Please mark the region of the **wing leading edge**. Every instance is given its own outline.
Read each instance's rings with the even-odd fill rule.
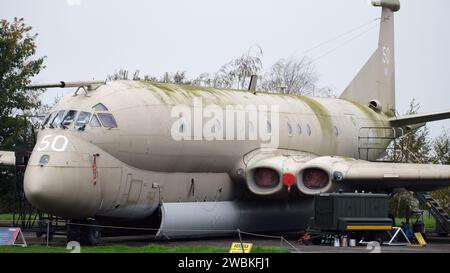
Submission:
[[[413,191],[430,191],[445,187],[450,186],[450,166],[444,165],[422,164],[398,163],[391,163],[371,162],[359,160],[352,160],[347,159],[333,163],[333,170],[332,174],[334,179],[334,183],[340,184],[345,188],[349,187],[358,190],[390,191],[403,188]]]

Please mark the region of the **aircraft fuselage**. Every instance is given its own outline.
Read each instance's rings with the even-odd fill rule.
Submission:
[[[356,158],[362,157],[370,160],[378,158],[388,144],[389,140],[363,139],[358,138],[363,134],[374,137],[386,134],[381,130],[368,128],[388,126],[388,116],[367,106],[339,99],[318,98],[227,90],[200,87],[131,81],[109,82],[89,93],[89,97],[80,94],[76,96],[68,95],[50,112],[67,111],[88,112],[92,114],[113,114],[118,128],[91,127],[88,123],[82,131],[69,124],[66,129],[58,127],[52,128],[46,127],[39,132],[38,139],[27,169],[25,187],[28,198],[43,210],[62,216],[73,218],[101,216],[125,218],[143,218],[152,214],[160,202],[216,201],[236,200],[252,194],[243,193],[244,185],[236,174],[254,154],[275,151],[286,151],[290,153],[307,153],[319,156],[328,155]],[[204,140],[203,131],[193,128],[200,124],[182,124],[178,131],[190,131],[191,140],[174,140],[173,130],[177,130],[179,116],[173,116],[173,108],[184,104],[192,113],[200,107],[194,101],[200,102],[203,110],[212,105],[222,109],[253,109],[248,106],[279,106],[278,120],[268,119],[267,123],[255,124],[247,117],[236,114],[233,139],[226,138],[227,117],[217,118],[215,130],[221,130],[222,140]],[[248,138],[251,129],[257,130],[258,125],[273,134],[279,133],[279,139],[274,146],[265,147],[264,143],[271,142]],[[358,149],[361,141],[365,141],[376,149],[364,150]],[[241,140],[237,139],[240,130],[245,130],[247,138]],[[43,155],[49,155],[48,163],[44,165],[39,162]],[[108,109],[97,111],[92,107],[100,103]],[[200,128],[213,118],[202,118]]]

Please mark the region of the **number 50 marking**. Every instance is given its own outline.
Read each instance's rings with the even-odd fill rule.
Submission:
[[[390,62],[391,55],[390,48],[385,46],[384,45],[382,49],[382,53],[383,55],[382,60],[384,64],[389,64]]]
[[[68,141],[67,137],[66,137],[62,135],[58,135],[51,140],[51,138],[54,136],[50,134],[43,137],[38,147],[37,146],[37,151],[42,151],[48,149],[49,147],[53,150],[59,152],[65,151],[67,147],[69,141]]]

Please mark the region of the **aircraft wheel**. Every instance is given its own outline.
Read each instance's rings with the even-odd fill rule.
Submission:
[[[81,240],[82,226],[68,224],[67,227],[67,240],[68,242],[72,241],[81,242]]]
[[[86,226],[83,231],[83,233],[82,244],[90,246],[94,246],[99,244],[101,241],[101,230],[99,227],[91,226]],[[90,224],[95,224],[95,222],[91,222]]]

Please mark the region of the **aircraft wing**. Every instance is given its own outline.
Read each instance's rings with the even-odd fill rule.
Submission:
[[[14,152],[6,151],[0,151],[0,167],[1,165],[8,166],[15,166],[15,154]]]
[[[409,125],[413,125],[423,123],[434,121],[442,120],[450,118],[450,111],[445,111],[441,112],[437,112],[424,114],[419,114],[409,115],[392,118],[389,120],[392,127],[400,127]]]
[[[443,165],[423,164],[395,163],[370,162],[359,160],[342,164],[341,163],[334,166],[333,175],[336,184],[342,183],[342,185],[361,190],[371,190],[378,191],[380,190],[390,192],[396,189],[403,188],[413,191],[430,191],[450,186],[450,166]]]
[[[431,191],[450,186],[450,165],[445,165],[398,163],[372,162],[336,156],[314,156],[305,152],[304,156],[292,155],[276,155],[259,158],[248,165],[246,181],[251,192],[258,195],[280,195],[285,187],[289,188],[296,187],[303,195],[314,195],[329,192],[335,192],[341,189],[347,192],[360,191],[384,192],[389,193],[399,189],[406,189],[412,191]]]

